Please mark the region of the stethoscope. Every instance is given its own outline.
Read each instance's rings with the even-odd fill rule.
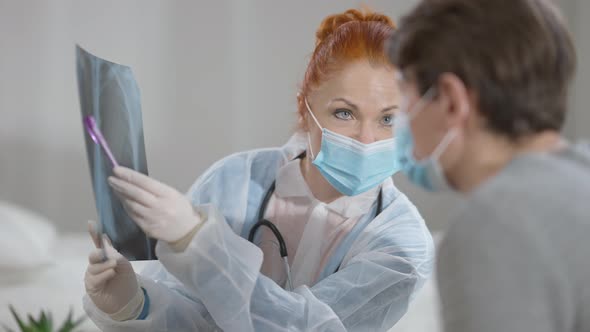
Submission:
[[[293,289],[291,274],[288,258],[288,254],[286,244],[283,237],[277,227],[271,222],[265,219],[264,218],[268,204],[275,190],[276,184],[276,179],[266,193],[259,209],[257,217],[258,222],[254,224],[249,233],[248,240],[253,243],[254,238],[258,229],[262,226],[267,226],[276,238],[279,245],[279,249],[280,255],[283,260],[284,267],[286,272],[287,280],[287,284],[286,286],[288,291],[292,291]],[[383,202],[382,191],[380,189],[377,202],[377,210],[374,218],[376,218],[382,211]],[[304,152],[294,159],[302,159],[306,153]]]

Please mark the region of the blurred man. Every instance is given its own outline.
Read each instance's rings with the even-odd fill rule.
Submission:
[[[431,191],[453,190],[467,194],[467,204],[453,223],[441,246],[438,261],[438,275],[446,330],[455,332],[530,331],[539,332],[590,331],[590,146],[569,143],[560,134],[565,119],[568,88],[576,67],[576,56],[571,37],[558,11],[548,0],[423,0],[402,22],[389,44],[390,60],[401,70],[400,81],[405,103],[395,121],[395,132],[400,164],[411,181]]]

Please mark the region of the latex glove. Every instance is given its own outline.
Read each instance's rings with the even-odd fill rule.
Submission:
[[[143,307],[143,292],[139,287],[136,275],[129,261],[116,250],[107,236],[103,234],[103,241],[101,245],[100,236],[96,231],[96,226],[94,222],[89,222],[89,232],[96,247],[96,249],[89,254],[89,264],[86,271],[84,280],[85,284],[86,292],[96,307],[116,320],[124,320],[137,317]],[[103,250],[100,248],[103,243],[106,251],[107,259],[104,261]]]
[[[180,240],[201,224],[201,219],[198,213],[194,211],[193,206],[186,197],[175,189],[131,169],[123,167],[117,167],[113,169],[115,175],[108,178],[109,183],[121,200],[128,214],[148,236],[171,243]]]

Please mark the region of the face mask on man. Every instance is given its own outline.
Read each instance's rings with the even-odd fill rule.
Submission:
[[[449,130],[438,145],[430,155],[420,160],[416,160],[414,156],[414,139],[411,131],[410,122],[430,103],[436,92],[435,88],[431,87],[410,110],[402,109],[394,120],[394,129],[396,148],[396,152],[394,156],[396,164],[400,165],[401,170],[409,179],[413,183],[427,190],[435,192],[454,190],[449,184],[445,176],[439,160],[441,156],[445,151],[458,133],[456,129]]]

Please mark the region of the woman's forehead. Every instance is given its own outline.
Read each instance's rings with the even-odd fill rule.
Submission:
[[[348,65],[335,73],[328,79],[318,86],[312,94],[315,100],[322,103],[328,103],[335,98],[343,98],[360,103],[390,104],[398,100],[399,94],[398,84],[395,79],[395,72],[391,67],[381,66],[373,66],[366,62],[356,62]]]

